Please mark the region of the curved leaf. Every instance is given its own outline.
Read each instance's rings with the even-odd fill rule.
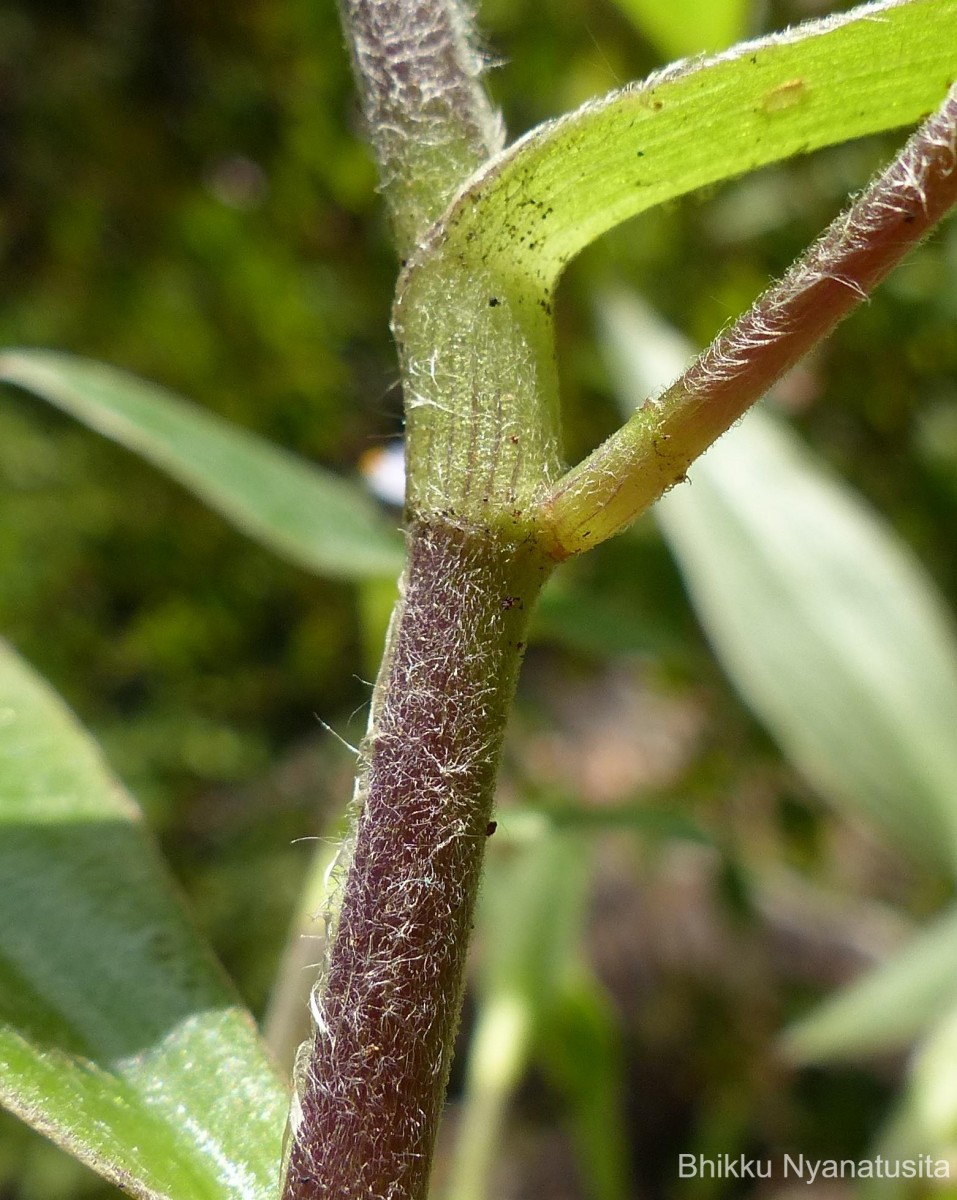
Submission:
[[[120,370],[62,353],[16,349],[0,353],[0,379],[30,391],[141,456],[188,488],[235,526],[281,556],[316,573],[342,579],[395,575],[402,563],[401,540],[387,525],[367,496],[355,486],[215,416],[161,388]]]
[[[508,530],[532,529],[543,485],[563,477],[552,295],[566,262],[607,230],[654,205],[793,155],[919,119],[940,104],[957,70],[957,0],[886,0],[739,47],[711,59],[681,63],[526,135],[470,180],[421,244],[400,280],[393,325],[400,348],[406,389],[409,506],[421,512],[455,510],[458,518]]]
[[[0,646],[0,1099],[12,1111],[134,1196],[175,1200],[268,1200],[277,1185],[287,1094],[223,972],[192,929],[133,804],[107,770],[97,749],[59,700],[4,643]]]
[[[886,0],[737,46],[711,59],[685,61],[532,131],[495,160],[462,191],[434,231],[433,242],[445,241],[449,263],[458,258],[493,268],[499,278],[534,282],[537,289],[549,292],[567,261],[596,238],[619,223],[665,201],[803,152],[917,121],[940,103],[957,71],[957,0]],[[424,255],[434,254],[436,247],[427,243]]]
[[[895,536],[849,489],[829,475],[777,417],[755,409],[696,462],[688,474],[692,484],[676,488],[659,502],[655,512],[685,578],[691,600],[728,675],[792,761],[825,795],[882,826],[920,857],[953,870],[957,867],[957,738],[957,646],[951,621],[931,580]],[[633,406],[682,369],[690,348],[635,301],[623,299],[604,305],[605,326],[623,403]]]

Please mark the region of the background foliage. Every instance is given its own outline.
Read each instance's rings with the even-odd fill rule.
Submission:
[[[902,1064],[793,1072],[775,1053],[774,1037],[790,1017],[893,947],[947,898],[949,884],[866,829],[828,812],[737,699],[710,655],[653,521],[569,567],[542,609],[511,739],[489,887],[526,888],[532,913],[537,887],[585,862],[582,902],[550,930],[556,947],[532,937],[560,1001],[537,1011],[533,1070],[519,1069],[499,1195],[681,1196],[673,1161],[679,1151],[763,1154],[791,1145],[810,1155],[864,1155],[899,1089]],[[334,6],[299,0],[194,6],[137,0],[90,0],[84,3],[8,4],[0,15],[3,343],[59,347],[127,367],[344,474],[400,427],[388,318],[395,267],[360,130]],[[348,792],[351,761],[314,716],[357,738],[388,599],[380,586],[329,584],[273,559],[149,467],[28,397],[5,390],[0,407],[0,629],[73,706],[146,809],[215,946],[255,1012],[263,1013],[310,851],[296,840],[328,834]],[[779,398],[802,436],[885,514],[953,603],[957,587],[951,532],[957,500],[957,230],[951,222],[782,390]],[[594,339],[593,291],[610,280],[634,284],[695,342],[705,342],[814,236],[893,144],[894,137],[839,148],[649,214],[587,252],[563,284],[561,363],[570,457],[578,457],[620,421]],[[581,0],[488,0],[480,21],[491,58],[508,62],[488,79],[513,134],[697,47],[642,24],[642,5]],[[109,1194],[102,1184],[6,1117],[0,1142],[0,1188],[10,1199]],[[535,811],[569,809],[569,850],[525,863]],[[762,32],[825,10],[794,2],[749,12],[745,32]],[[627,1152],[609,1168],[587,1114],[616,1112]],[[495,940],[478,945],[476,997],[496,986]],[[599,1064],[587,1095],[574,1054]]]

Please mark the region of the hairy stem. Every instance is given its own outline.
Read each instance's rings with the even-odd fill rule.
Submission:
[[[286,1173],[284,1200],[424,1200],[461,1000],[465,957],[487,832],[502,735],[523,647],[528,612],[548,572],[547,558],[533,539],[508,543],[491,535],[440,524],[413,523],[409,531],[404,593],[366,744],[359,790],[361,816],[329,961],[314,1004],[318,1032],[303,1080]]]
[[[648,400],[627,424],[558,482],[541,510],[558,558],[587,549],[621,530],[672,486],[683,480],[686,468],[785,372],[857,306],[919,240],[957,203],[957,87],[952,87],[940,109],[912,136],[896,159],[879,175],[796,264],[694,362],[684,375],[658,398]]]
[[[474,48],[468,10],[457,0],[340,0],[340,7],[384,193],[391,212],[397,249],[404,260],[411,253],[430,224],[439,217],[459,185],[504,143],[502,126],[478,79],[483,62]]]
[[[534,457],[505,462],[501,447],[520,441],[507,427],[505,404],[490,393],[491,430],[480,448],[459,423],[456,454],[465,442],[468,467],[458,492],[446,487],[436,508],[416,503],[417,458],[411,455],[406,571],[375,693],[356,786],[357,825],[324,970],[313,996],[316,1038],[300,1057],[282,1200],[424,1200],[461,1003],[466,952],[487,834],[499,752],[522,652],[528,613],[552,564],[520,509],[524,476],[539,471]],[[467,16],[458,0],[341,0],[342,12],[400,256],[409,256],[465,178],[501,146],[502,130],[477,80],[480,62],[471,45]],[[414,351],[421,334],[431,378],[437,375],[435,343],[449,319],[446,304],[426,302],[407,328],[397,323],[407,403],[411,408],[419,385]],[[460,397],[447,386],[439,403],[475,406],[478,393],[473,380]],[[463,516],[473,489],[501,519]]]

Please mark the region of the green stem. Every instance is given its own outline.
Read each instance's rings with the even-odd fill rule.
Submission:
[[[386,671],[377,690],[358,788],[360,816],[328,965],[315,997],[316,1037],[300,1089],[285,1179],[284,1200],[365,1200],[425,1200],[433,1148],[460,1009],[466,951],[486,839],[502,737],[523,649],[528,612],[549,570],[549,561],[534,539],[512,541],[439,523],[416,524],[409,529],[404,595],[392,633]]]
[[[901,152],[793,267],[703,353],[681,377],[658,398],[647,400],[626,425],[557,483],[542,507],[542,515],[558,558],[586,550],[620,531],[684,476],[687,467],[746,411],[776,380],[852,311],[957,202],[957,87],[952,87],[941,107],[909,140]]]

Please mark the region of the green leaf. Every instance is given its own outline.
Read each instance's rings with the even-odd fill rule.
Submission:
[[[719,659],[742,696],[773,734],[788,757],[824,795],[878,824],[926,862],[957,868],[957,646],[951,621],[931,580],[889,528],[845,486],[831,476],[771,412],[755,410],[715,444],[690,470],[691,484],[676,488],[655,508],[661,527],[680,565],[693,604]],[[623,404],[632,407],[681,370],[690,349],[635,301],[620,299],[603,305],[606,339]]]
[[[702,52],[723,50],[746,35],[749,17],[752,7],[751,0],[669,0],[668,4],[657,0],[616,0],[617,5],[656,46],[666,61]]]
[[[596,1200],[624,1200],[633,1193],[629,1185],[629,1137],[623,1122],[623,1054],[618,1021],[609,1000],[593,977],[584,972],[566,982],[545,1021],[541,1037],[544,1070],[562,1092],[569,1107],[569,1121],[588,1195]]]
[[[0,380],[26,389],[140,455],[178,481],[241,530],[285,558],[316,573],[342,579],[395,575],[402,563],[401,541],[359,488],[187,402],[160,387],[113,368],[62,353],[16,349],[0,354]]]
[[[797,154],[917,121],[941,102],[957,70],[957,0],[887,0],[738,46],[711,59],[681,63],[533,131],[503,153],[461,193],[437,227],[434,240],[443,239],[445,259],[487,268],[520,293],[549,294],[566,262],[608,229],[660,203]],[[438,247],[426,244],[426,253],[434,255]]]
[[[783,1036],[783,1050],[792,1060],[809,1063],[905,1050],[914,1040],[945,1015],[957,1002],[957,908],[951,908],[916,936],[902,951],[816,1008],[811,1014],[791,1026]]]
[[[0,1076],[0,1099],[12,1111],[132,1195],[173,1200],[268,1200],[277,1185],[287,1094],[223,972],[191,927],[136,809],[104,765],[96,747],[51,690],[0,641]]]
[[[477,940],[480,947],[479,1004],[466,1067],[466,1079],[457,1140],[447,1193],[449,1200],[484,1200],[491,1195],[491,1169],[500,1151],[501,1133],[510,1100],[528,1064],[536,1034],[548,1005],[554,1004],[567,966],[579,944],[590,873],[590,857],[575,838],[559,835],[538,838],[506,858],[491,855],[478,913]]]
[[[938,1178],[950,1178],[957,1145],[957,1006],[951,1005],[944,1016],[938,1020],[916,1049],[909,1065],[909,1076],[903,1097],[880,1137],[880,1152],[889,1158],[916,1158],[928,1154],[942,1161]],[[895,1200],[901,1193],[891,1184],[886,1184],[881,1192],[875,1184],[868,1190],[876,1196],[887,1196],[888,1200]],[[941,1195],[947,1195],[947,1189],[942,1188]]]

